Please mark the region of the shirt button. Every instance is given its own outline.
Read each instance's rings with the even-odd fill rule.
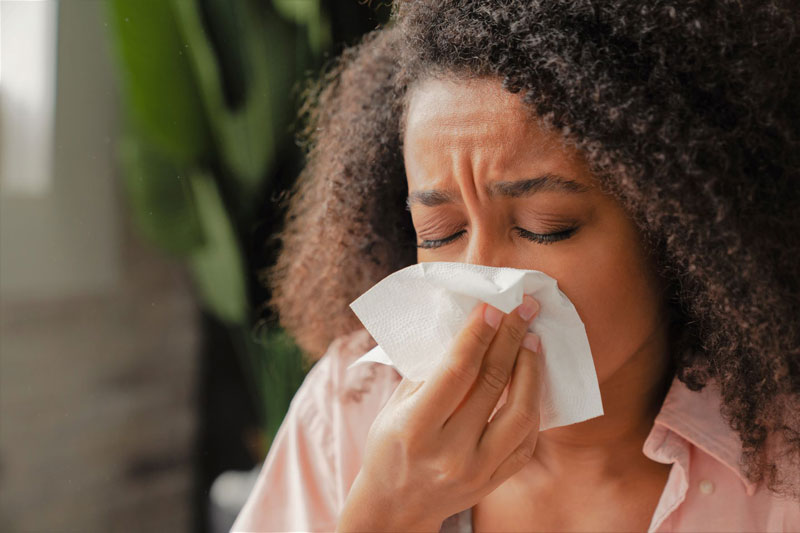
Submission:
[[[699,484],[699,489],[701,493],[707,495],[712,493],[714,489],[714,484],[709,480],[702,480]]]

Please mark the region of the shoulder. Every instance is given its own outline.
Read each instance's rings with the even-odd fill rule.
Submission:
[[[296,427],[297,434],[304,434],[305,446],[326,457],[330,477],[334,482],[338,506],[342,505],[351,485],[360,469],[368,432],[374,420],[393,392],[402,377],[391,367],[375,363],[347,367],[376,344],[366,330],[362,329],[336,339],[310,371],[296,395],[284,424]]]
[[[742,445],[738,436],[721,416],[721,398],[716,385],[712,382],[701,391],[691,391],[676,378],[672,384],[643,450],[652,459],[666,463],[675,463],[665,492],[663,513],[659,513],[667,529],[680,530],[703,528],[718,530],[734,529],[760,531],[800,531],[800,502],[780,498],[762,484],[750,481],[741,466]]]
[[[390,367],[377,364],[367,364],[348,369],[349,364],[372,347],[375,343],[364,329],[335,340],[311,369],[293,398],[288,411],[271,446],[255,485],[234,526],[233,531],[272,530],[288,530],[324,531],[334,529],[339,511],[360,468],[367,434],[371,424],[399,381],[399,375]]]
[[[356,407],[362,405],[368,408],[382,407],[402,377],[391,367],[379,364],[364,364],[349,368],[350,364],[375,346],[375,342],[366,330],[361,329],[340,337],[333,341],[326,352],[311,368],[293,401],[302,412],[312,411],[328,413],[335,409],[365,411]]]
[[[364,364],[349,368],[350,364],[376,345],[367,330],[361,329],[335,339],[325,353],[311,368],[292,400],[282,425],[296,428],[297,432],[309,440],[324,453],[330,455],[330,460],[338,464],[343,464],[335,455],[347,454],[352,458],[359,459],[371,424],[402,378],[392,367],[376,363]]]
[[[800,502],[781,497],[772,491],[763,483],[754,483],[747,480],[743,471],[737,464],[735,468],[701,446],[691,445],[686,480],[686,489],[684,505],[679,508],[675,525],[680,524],[686,529],[706,527],[719,530],[725,530],[738,528],[742,530],[779,532],[800,531]]]

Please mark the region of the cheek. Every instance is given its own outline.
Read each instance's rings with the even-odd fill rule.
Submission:
[[[570,265],[561,265],[558,285],[574,304],[585,325],[598,376],[601,383],[614,373],[644,345],[658,324],[659,291],[649,266],[638,242],[638,236],[626,220],[586,236],[580,251],[570,261]]]

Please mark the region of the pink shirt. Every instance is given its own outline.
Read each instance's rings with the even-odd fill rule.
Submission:
[[[401,378],[392,367],[376,364],[364,364],[346,371],[348,365],[371,347],[370,338],[364,329],[333,342],[327,352],[312,368],[292,401],[289,411],[275,438],[255,485],[231,532],[278,531],[334,531],[347,494],[360,468],[367,434],[370,426]],[[692,392],[675,378],[643,447],[643,453],[652,460],[673,466],[651,521],[649,532],[680,531],[751,531],[800,532],[800,503],[779,498],[762,486],[756,486],[747,481],[737,466],[741,448],[740,440],[721,418],[719,411],[719,397],[709,385],[701,392]],[[441,531],[471,531],[471,515],[468,509],[445,520]]]

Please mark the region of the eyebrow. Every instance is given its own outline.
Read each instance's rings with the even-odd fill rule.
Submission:
[[[526,197],[542,191],[552,191],[572,193],[584,193],[589,191],[590,187],[578,182],[550,173],[533,178],[513,181],[506,181],[494,182],[487,187],[487,193],[489,197],[500,196],[512,198]],[[408,197],[406,203],[408,208],[415,204],[420,204],[427,207],[433,207],[448,203],[455,203],[458,199],[458,195],[452,192],[444,190],[424,190],[412,192]]]

